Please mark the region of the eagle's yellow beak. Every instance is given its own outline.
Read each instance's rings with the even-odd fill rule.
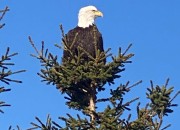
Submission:
[[[95,16],[103,17],[103,13],[97,10],[97,11],[94,12]]]

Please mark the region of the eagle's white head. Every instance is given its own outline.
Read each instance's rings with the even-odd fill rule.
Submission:
[[[78,26],[83,28],[90,27],[88,26],[93,25],[96,17],[100,17],[101,16],[102,18],[103,14],[103,13],[97,10],[98,9],[94,6],[88,6],[84,7],[79,10],[78,19]]]

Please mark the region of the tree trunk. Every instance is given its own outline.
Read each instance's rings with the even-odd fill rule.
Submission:
[[[91,89],[92,89],[90,94],[89,103],[89,107],[90,113],[89,114],[92,122],[93,121],[95,120],[95,115],[94,114],[96,110],[95,111],[95,107],[96,103],[95,105],[96,97],[96,87],[95,86],[91,84]]]

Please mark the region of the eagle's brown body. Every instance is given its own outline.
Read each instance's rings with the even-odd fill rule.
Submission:
[[[104,52],[103,43],[103,41],[101,33],[99,32],[97,27],[94,24],[90,26],[85,28],[79,27],[78,26],[71,30],[66,34],[66,43],[69,48],[70,46],[70,49],[73,54],[73,56],[76,55],[78,55],[78,47],[84,50],[84,55],[82,56],[83,60],[87,61],[92,60],[88,55],[88,54],[94,58],[96,58],[96,54],[98,49],[100,52]],[[72,55],[66,50],[64,50],[63,55],[63,61],[67,60],[71,60],[72,59]],[[104,60],[103,60],[104,62],[106,61]]]

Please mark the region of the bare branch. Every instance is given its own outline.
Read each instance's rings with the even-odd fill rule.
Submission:
[[[2,14],[0,17],[0,22],[2,20],[5,15],[8,10],[9,12],[9,8],[6,6],[4,10],[0,10],[0,14],[1,12]],[[4,26],[5,26],[4,22],[3,24],[0,24],[0,29]]]

